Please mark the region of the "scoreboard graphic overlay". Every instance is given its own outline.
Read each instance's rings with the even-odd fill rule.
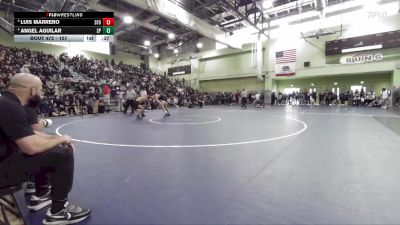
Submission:
[[[14,12],[14,41],[17,42],[114,42],[114,12]]]

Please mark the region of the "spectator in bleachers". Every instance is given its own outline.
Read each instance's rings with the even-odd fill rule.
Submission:
[[[103,84],[103,100],[105,105],[105,109],[108,113],[110,111],[110,107],[111,99],[110,101],[111,97],[111,90],[108,84]]]
[[[2,79],[0,79],[0,91],[6,88],[4,83]]]

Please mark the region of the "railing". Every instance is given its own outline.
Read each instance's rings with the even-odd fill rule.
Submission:
[[[10,34],[13,35],[14,27],[13,25],[6,20],[4,18],[0,17],[0,27]]]

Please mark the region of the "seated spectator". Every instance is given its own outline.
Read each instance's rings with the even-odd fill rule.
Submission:
[[[39,108],[40,115],[43,117],[46,117],[50,116],[51,110],[51,105],[52,105],[50,100],[46,97],[48,96],[43,96],[43,97],[40,103]]]
[[[106,111],[105,107],[106,105],[103,99],[100,99],[98,105],[98,113],[105,113]]]
[[[252,105],[254,106],[252,107],[257,107],[258,104],[260,106],[258,107],[262,107],[264,108],[265,106],[264,101],[261,101],[261,94],[257,93],[256,95],[255,93],[255,100],[254,100]]]
[[[74,113],[74,109],[73,100],[71,96],[72,95],[66,95],[64,96],[63,105],[65,106],[65,110],[67,113],[67,115],[73,115]]]
[[[200,109],[201,108],[203,108],[205,104],[205,96],[203,93],[201,96],[200,94],[198,101]]]
[[[382,107],[382,106],[384,102],[382,99],[383,98],[378,97],[377,99],[373,100],[371,106],[374,107]]]

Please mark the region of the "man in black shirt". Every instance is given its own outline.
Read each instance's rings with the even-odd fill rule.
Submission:
[[[25,105],[24,107],[23,105],[26,115],[27,113],[28,124],[31,126],[32,130],[42,131],[44,126],[43,127],[43,123],[39,122],[38,117],[38,111],[37,107],[34,107],[29,105]],[[27,183],[25,191],[26,194],[31,194],[36,193],[36,190],[34,181],[33,177],[30,177],[27,181]],[[51,202],[50,198],[47,202],[49,203],[45,203],[42,205],[46,205],[51,203]],[[28,208],[30,207],[29,205]],[[43,207],[38,207],[41,208]]]
[[[44,224],[76,223],[81,221],[89,216],[90,210],[75,206],[67,202],[67,196],[71,189],[73,181],[74,159],[73,154],[74,148],[71,137],[67,135],[61,136],[45,134],[39,131],[33,131],[28,121],[28,117],[22,106],[27,104],[34,105],[39,103],[42,93],[42,83],[38,77],[30,74],[16,74],[11,80],[8,90],[2,93],[0,97],[0,188],[19,184],[26,180],[30,175],[34,175],[36,186],[36,191],[35,198],[31,199],[32,205],[40,209],[47,206],[50,198],[52,206],[47,212]],[[52,187],[51,193],[46,189],[48,175],[50,176]]]
[[[40,121],[38,117],[39,111],[38,106],[29,104],[24,106],[25,113],[27,114],[28,122],[31,128],[35,131],[41,131],[46,127],[50,127],[52,123],[53,122],[49,119],[40,119]],[[36,190],[34,180],[32,176],[28,181],[26,186],[25,193],[27,194],[31,194],[36,193]],[[43,207],[33,206],[31,205],[27,207],[33,210],[37,208],[41,208]],[[49,204],[51,203],[51,200],[48,200]],[[50,186],[46,185],[47,187],[48,188],[50,188]],[[44,186],[43,189],[46,188]],[[36,197],[32,197],[33,199]]]

